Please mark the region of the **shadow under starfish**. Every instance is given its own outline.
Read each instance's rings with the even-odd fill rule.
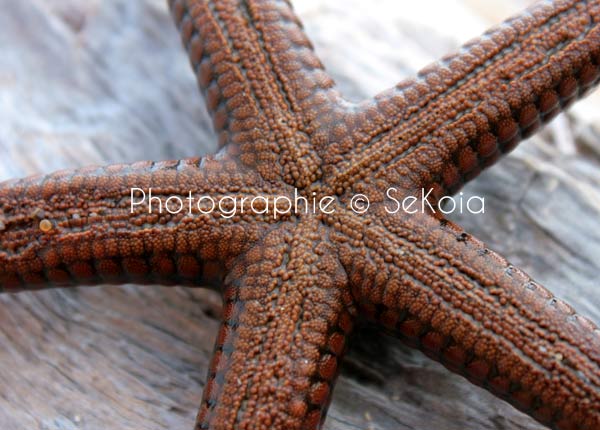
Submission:
[[[600,2],[561,1],[541,3],[464,46],[460,52],[420,72],[417,77],[360,104],[344,102],[320,64],[289,5],[282,1],[174,1],[169,2],[212,116],[222,148],[215,156],[169,162],[96,167],[0,184],[0,287],[5,293],[45,287],[125,282],[220,286],[226,308],[196,428],[216,429],[245,428],[314,429],[323,421],[347,339],[358,316],[362,316],[550,426],[559,429],[600,429],[600,339],[595,326],[474,238],[433,211],[416,214],[390,211],[388,189],[395,188],[401,197],[418,196],[424,188],[438,198],[454,192],[598,82],[600,54]],[[222,207],[170,212],[164,209],[173,195],[185,200],[189,192],[223,202]],[[332,199],[326,210],[288,213],[277,197]],[[350,205],[359,193],[372,203],[367,212],[359,214]],[[153,213],[138,201],[151,190],[156,199]],[[256,206],[250,203],[255,196],[264,197]]]

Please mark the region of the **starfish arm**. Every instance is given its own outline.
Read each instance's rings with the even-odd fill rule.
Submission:
[[[283,173],[290,184],[294,179],[291,164],[299,165],[296,177],[314,177],[318,162],[308,154],[311,148],[308,137],[318,126],[319,116],[339,100],[333,81],[325,72],[289,3],[283,0],[230,0],[220,1],[198,0],[170,0],[169,3],[200,86],[205,96],[208,109],[212,115],[221,145],[232,144],[240,147],[242,162],[257,167],[264,176],[274,176],[279,164],[289,167]]]
[[[260,188],[256,173],[241,173],[236,162],[208,157],[161,163],[145,162],[101,168],[95,167],[0,183],[0,291],[12,292],[27,289],[84,284],[136,282],[141,283],[184,284],[217,283],[222,280],[222,269],[227,260],[236,256],[259,232],[242,217],[231,218],[219,216],[234,209],[224,205],[224,210],[212,209],[211,203],[201,197],[208,196],[218,205],[220,196],[229,195],[238,196]]]
[[[592,322],[576,314],[573,309],[480,242],[451,223],[426,215],[391,215],[380,210],[379,218],[370,220],[369,228],[362,230],[367,246],[356,251],[345,249],[342,261],[348,271],[358,309],[389,332],[401,337],[447,367],[489,390],[550,427],[562,430],[591,430],[600,428],[600,331]],[[356,225],[352,230],[357,234],[362,231]]]
[[[197,429],[226,430],[249,428],[260,430],[306,430],[317,429],[324,418],[348,335],[352,326],[352,306],[345,273],[334,256],[330,245],[323,241],[324,230],[312,220],[292,230],[282,227],[270,232],[257,247],[250,250],[234,266],[225,283],[224,313],[197,423]]]
[[[391,183],[404,185],[408,188],[433,187],[438,195],[451,194],[527,137],[599,82],[600,54],[600,1],[563,0],[551,2],[543,1],[464,45],[459,51],[424,69],[414,79],[403,82],[363,105],[348,123],[355,124],[343,141],[328,149],[328,156],[332,162],[343,157],[335,169],[335,186],[347,185],[351,178],[370,174]]]

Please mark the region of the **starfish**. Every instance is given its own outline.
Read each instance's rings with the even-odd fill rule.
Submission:
[[[223,318],[196,425],[196,429],[315,429],[321,427],[348,339],[358,318],[364,318],[505,400],[552,428],[587,430],[600,429],[600,336],[595,325],[459,227],[444,219],[437,202],[454,192],[558,113],[593,88],[600,76],[600,1],[560,1],[540,3],[465,45],[460,51],[421,71],[418,76],[360,104],[346,102],[322,67],[289,4],[284,1],[238,1],[169,0],[169,4],[215,124],[221,148],[215,155],[176,161],[86,168],[0,183],[0,291],[8,292],[77,285],[138,283],[213,287],[223,292]],[[415,201],[429,189],[433,203],[419,211],[393,206],[397,200]]]

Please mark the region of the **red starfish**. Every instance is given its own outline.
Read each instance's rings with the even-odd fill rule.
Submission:
[[[88,169],[5,183],[0,187],[0,287],[8,292],[46,286],[126,282],[198,285],[223,283],[225,311],[197,428],[317,428],[323,419],[344,346],[356,316],[365,316],[387,331],[397,334],[449,367],[511,402],[541,421],[559,429],[596,429],[600,427],[600,340],[595,326],[466,233],[434,213],[391,212],[389,190],[406,199],[432,187],[436,197],[453,192],[597,82],[600,56],[600,2],[564,1],[539,5],[464,47],[461,52],[421,72],[417,78],[358,106],[344,102],[321,67],[287,2],[210,2],[183,0],[170,2],[224,147],[216,156],[190,160]],[[184,201],[189,192],[224,203],[222,207],[177,211],[177,195]],[[286,212],[284,197],[297,197],[331,203],[319,209]],[[371,200],[368,212],[358,215],[350,204],[359,193]],[[157,200],[152,215],[146,205],[132,205],[151,189]],[[250,202],[257,196],[265,197],[255,205]],[[170,202],[176,214],[164,210]]]

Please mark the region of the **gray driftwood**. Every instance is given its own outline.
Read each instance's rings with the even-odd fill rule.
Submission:
[[[0,0],[0,179],[94,164],[177,158],[205,153],[213,148],[211,127],[176,33],[167,14],[164,0]],[[184,429],[192,428],[216,331],[221,299],[215,293],[192,289],[129,286],[57,290],[0,297],[0,428],[9,430]],[[452,216],[468,229],[594,320],[600,323],[600,291],[596,280],[600,271],[600,135],[593,122],[600,117],[600,98],[596,96],[528,142],[464,191],[486,197],[486,215]],[[345,0],[323,2],[300,0],[299,10],[322,58],[342,89],[356,100],[391,85],[481,31],[524,2],[420,0],[416,2]],[[385,429],[494,430],[541,429],[540,425],[395,340],[365,328],[358,331],[336,389],[325,429]]]

